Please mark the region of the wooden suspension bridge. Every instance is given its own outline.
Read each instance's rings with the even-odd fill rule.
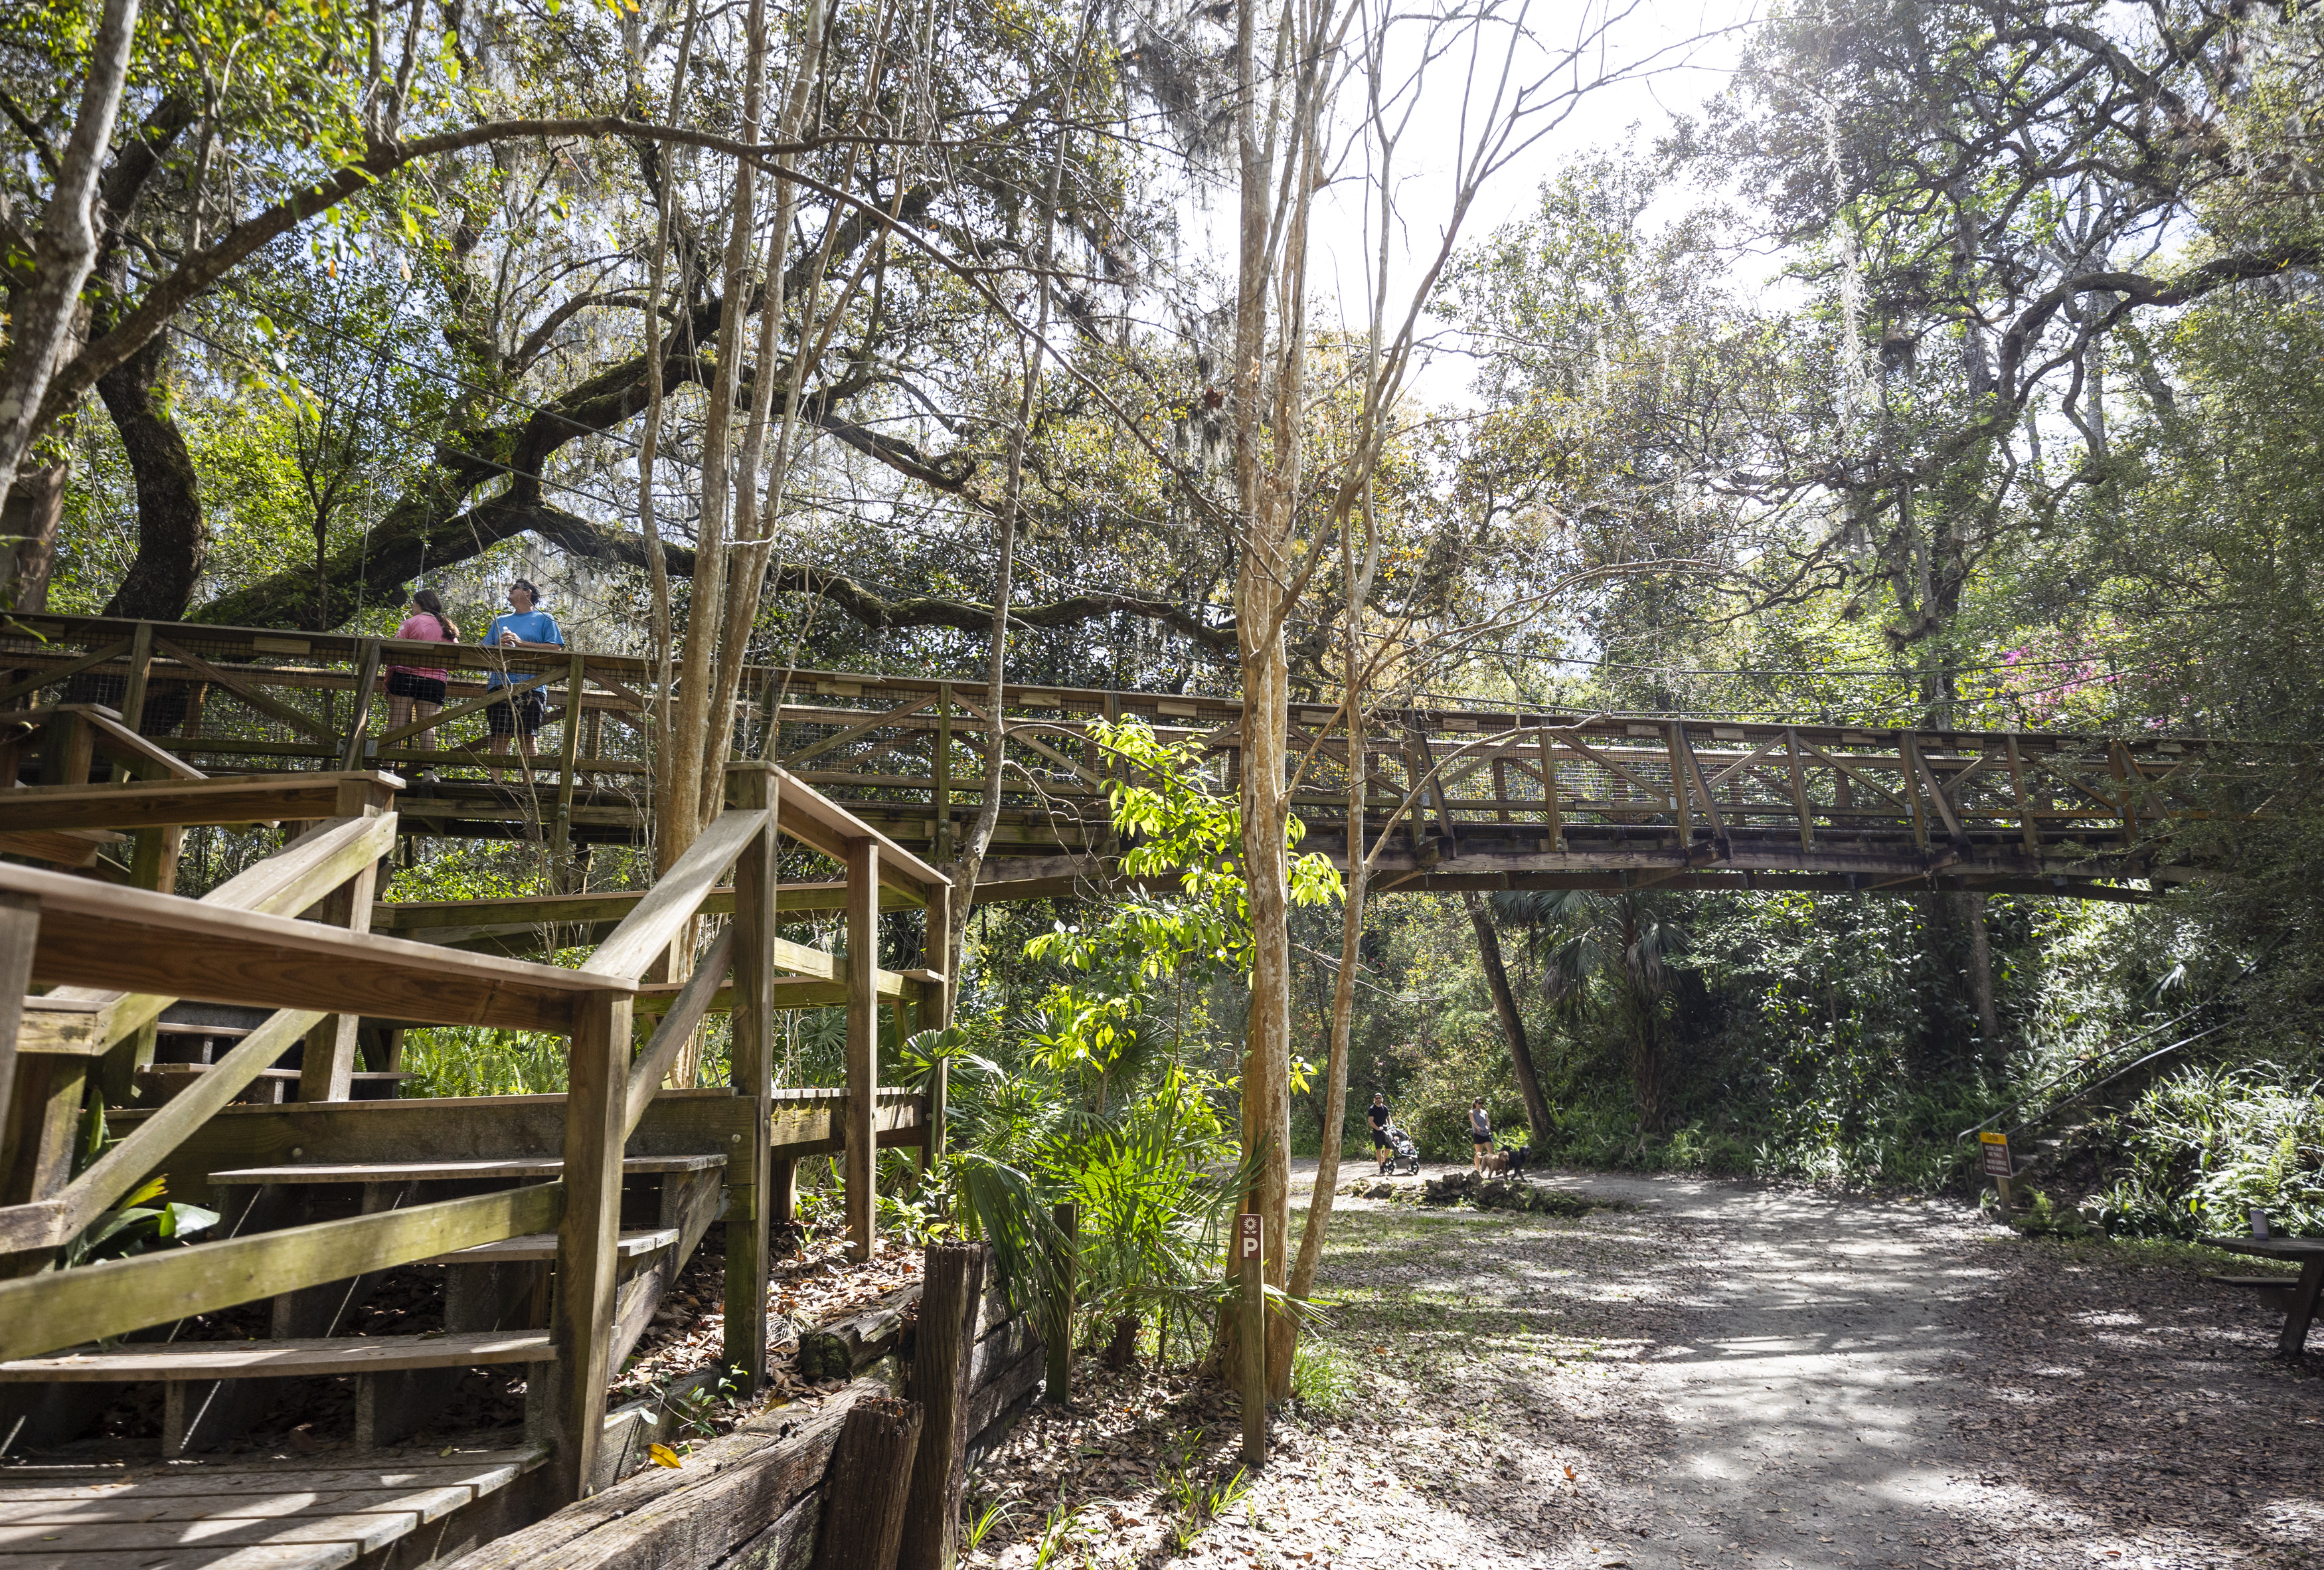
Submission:
[[[112,1513],[56,1512],[93,1483],[76,1473],[0,1468],[0,1568],[373,1564],[425,1522],[441,1543],[483,1541],[613,1482],[623,1449],[608,1442],[607,1383],[713,1224],[724,1224],[724,1361],[753,1386],[766,1375],[769,1227],[791,1214],[798,1160],[837,1157],[853,1251],[872,1253],[877,1151],[942,1150],[946,1082],[882,1086],[874,1074],[881,1009],[920,1025],[948,1018],[946,872],[995,745],[1004,763],[1001,827],[978,898],[1065,897],[1105,876],[1118,849],[1104,804],[1119,764],[1089,736],[1088,721],[1137,716],[1240,768],[1241,709],[1229,698],[1011,686],[996,716],[973,684],[791,671],[757,671],[731,766],[724,811],[650,890],[504,900],[382,903],[377,870],[424,836],[537,839],[558,865],[644,836],[650,674],[638,660],[53,616],[0,623],[0,1455],[42,1448],[88,1425],[101,1390],[161,1385],[165,1455],[208,1455],[257,1422],[283,1378],[352,1383],[356,1455],[333,1464],[357,1508],[254,1514],[222,1539],[208,1517],[137,1494]],[[1289,715],[1307,845],[1345,854],[1345,771],[1360,744],[1373,782],[1363,825],[1388,888],[1983,889],[2129,899],[2190,874],[2173,830],[2193,818],[2259,810],[2278,760],[2223,742],[1808,727],[1425,706],[1378,715],[1359,739],[1323,707]],[[430,1026],[495,1027],[563,1039],[570,1088],[562,1095],[396,1100],[401,1032]],[[154,1177],[225,1215],[212,1242],[59,1270],[78,1240]],[[394,1448],[432,1425],[467,1371],[524,1369],[525,1431],[443,1467]],[[543,755],[499,785],[485,777],[483,679],[491,668],[549,695]],[[846,1011],[845,1085],[800,1090],[773,1084],[773,1012],[805,1006]],[[411,1337],[349,1334],[350,1312],[385,1272],[412,1266],[440,1277],[437,1329]],[[277,825],[281,848],[196,899],[175,891],[187,829]],[[383,666],[457,661],[434,749],[384,722]],[[678,1090],[662,1083],[684,1044],[716,1012],[733,1019],[728,1083]],[[180,1339],[187,1323],[257,1304],[271,1334],[255,1340]],[[273,1501],[288,1482],[217,1462],[204,1476],[218,1499]],[[924,908],[919,952],[882,968],[882,910]],[[997,1402],[1030,1390],[1038,1351],[979,1365]],[[808,910],[837,914],[844,950],[811,948],[780,931]],[[91,1156],[78,1132],[99,1104],[118,1141]],[[573,968],[517,957],[551,945],[590,954]]]

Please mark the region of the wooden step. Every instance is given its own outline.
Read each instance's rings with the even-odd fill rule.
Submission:
[[[513,1158],[426,1162],[309,1163],[214,1171],[208,1176],[212,1185],[244,1186],[282,1184],[362,1183],[498,1178],[554,1179],[562,1173],[560,1158]],[[725,1165],[724,1154],[631,1157],[622,1161],[625,1174],[647,1174],[704,1170]]]
[[[555,1356],[547,1330],[160,1344],[124,1344],[106,1349],[60,1353],[0,1363],[0,1382],[78,1382],[170,1381],[240,1378],[323,1377],[407,1370],[549,1362]]]
[[[160,1106],[183,1093],[216,1066],[208,1063],[155,1063],[138,1068],[134,1076],[143,1106]],[[278,1105],[298,1104],[297,1088],[303,1076],[298,1068],[259,1070],[234,1098],[235,1104]],[[349,1098],[356,1103],[397,1100],[401,1083],[415,1076],[402,1072],[358,1071],[353,1074]]]
[[[323,1464],[253,1462],[244,1458],[180,1459],[159,1464],[140,1461],[98,1468],[25,1466],[0,1469],[0,1570],[337,1570],[511,1484],[547,1458],[547,1447],[451,1455],[345,1455]]]
[[[558,1251],[558,1235],[545,1233],[507,1238],[419,1261],[425,1264],[451,1265],[554,1261]],[[616,1259],[627,1260],[646,1256],[676,1244],[681,1235],[678,1228],[621,1233],[616,1244]]]
[[[2295,1275],[2230,1275],[2205,1272],[2200,1279],[2208,1283],[2255,1290],[2285,1290],[2296,1286],[2301,1279]]]

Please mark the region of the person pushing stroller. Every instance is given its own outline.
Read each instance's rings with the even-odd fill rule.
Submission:
[[[1383,1177],[1400,1167],[1407,1175],[1419,1171],[1419,1155],[1416,1148],[1406,1134],[1394,1124],[1383,1094],[1376,1093],[1368,1113],[1379,1173]]]

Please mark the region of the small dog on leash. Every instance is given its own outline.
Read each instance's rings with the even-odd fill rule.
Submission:
[[[1525,1168],[1526,1152],[1523,1147],[1504,1147],[1487,1153],[1481,1158],[1481,1169],[1488,1174],[1521,1174]]]

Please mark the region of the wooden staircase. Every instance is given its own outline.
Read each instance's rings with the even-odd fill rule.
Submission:
[[[793,1164],[810,1154],[841,1154],[858,1253],[871,1253],[872,1156],[881,1145],[929,1145],[941,1124],[942,1076],[924,1093],[875,1085],[870,1074],[878,1007],[942,1017],[943,977],[853,966],[776,936],[775,842],[781,833],[841,862],[853,953],[873,953],[881,885],[927,899],[942,878],[767,765],[730,771],[730,808],[572,970],[370,933],[374,867],[396,839],[394,778],[358,772],[0,790],[0,820],[23,834],[118,824],[142,834],[184,823],[307,823],[285,850],[196,900],[57,871],[0,864],[0,1454],[87,1422],[111,1390],[161,1386],[164,1457],[189,1462],[264,1422],[301,1380],[351,1385],[355,1461],[431,1428],[473,1370],[523,1381],[525,1510],[537,1513],[611,1480],[600,1454],[606,1389],[712,1225],[724,1220],[725,1364],[750,1386],[766,1372],[767,1227],[789,1214]],[[360,1033],[435,1023],[553,1032],[571,1041],[567,1094],[435,1099],[352,1099]],[[218,1224],[192,1244],[62,1270],[67,1245],[154,1173],[167,1173],[170,1199],[217,1210]],[[778,1093],[770,1083],[772,1010],[837,1002],[850,1012],[849,1087]],[[679,1048],[714,1010],[733,1014],[733,1083],[682,1091],[660,1086]],[[75,1173],[74,1142],[91,1086],[177,1082],[109,1118],[117,1142]],[[647,976],[716,894],[732,914],[686,983],[648,990]],[[430,1327],[422,1334],[356,1334],[358,1310],[392,1276]],[[47,1498],[0,1492],[0,1568],[33,1551],[12,1522],[46,1528]],[[344,1563],[240,1528],[254,1565]],[[116,1519],[58,1551],[77,1570],[109,1565]],[[157,1042],[200,1040],[199,1063],[160,1061]],[[182,1339],[250,1328],[261,1305],[266,1334],[240,1339]],[[931,949],[943,952],[942,898],[932,911]]]

